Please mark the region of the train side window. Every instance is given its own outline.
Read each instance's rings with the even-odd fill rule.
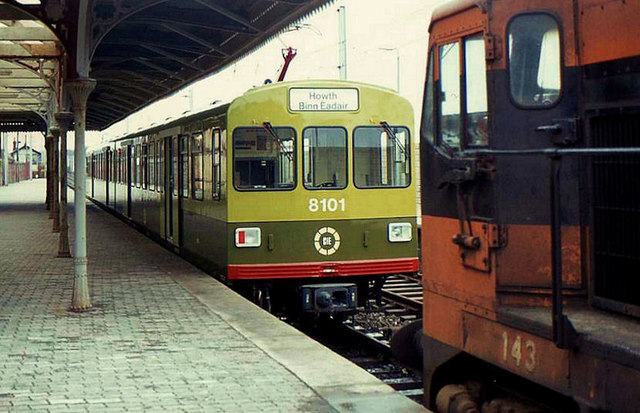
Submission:
[[[217,200],[221,200],[221,130],[217,128],[213,130],[212,139],[212,195],[213,199]]]
[[[354,161],[354,182],[356,187],[361,188],[392,187],[406,187],[410,184],[411,176],[411,160],[409,154],[411,146],[408,128],[403,126],[390,126],[384,122],[379,127],[358,127],[353,131]]]
[[[180,143],[181,171],[181,180],[182,190],[180,196],[184,198],[188,198],[189,194],[190,171],[189,162],[189,136],[181,136],[179,141]]]
[[[233,132],[233,161],[234,187],[239,190],[290,190],[294,188],[296,183],[296,166],[295,129],[288,127],[274,127],[266,123],[263,127],[250,127],[236,128]]]
[[[203,161],[203,138],[201,133],[192,135],[191,145],[192,177],[191,186],[193,199],[200,200],[204,200],[204,179],[203,170],[204,166]]]
[[[155,155],[156,147],[155,142],[151,141],[148,146],[149,150],[148,159],[149,166],[148,171],[148,176],[149,188],[151,191],[155,191],[156,160]]]
[[[481,35],[464,39],[465,79],[465,112],[466,144],[469,146],[484,146],[488,145],[488,110],[487,87],[485,60],[485,47],[483,38]]]
[[[164,147],[163,143],[164,139],[160,138],[156,143],[156,187],[158,192],[164,192]]]
[[[142,173],[141,180],[143,190],[148,188],[148,144],[143,144],[142,147]]]
[[[518,105],[529,107],[541,107],[550,106],[556,103],[560,96],[561,86],[561,50],[559,26],[556,20],[548,14],[538,13],[517,16],[510,21],[508,28],[509,77],[511,96]]]
[[[140,181],[141,183],[140,177],[141,173],[140,160],[140,145],[135,145],[134,148],[133,166],[135,187],[140,187]]]
[[[347,133],[345,129],[340,127],[310,127],[303,130],[303,166],[304,186],[308,189],[342,189],[346,187],[347,183]]]
[[[460,149],[461,145],[461,118],[460,114],[461,108],[460,71],[460,67],[459,42],[445,44],[439,47],[440,79],[439,107],[440,111],[440,143],[447,148],[452,149]]]

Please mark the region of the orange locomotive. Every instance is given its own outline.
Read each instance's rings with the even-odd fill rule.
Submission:
[[[640,0],[457,0],[438,7],[430,23],[429,56],[421,132],[422,154],[422,229],[424,304],[423,335],[425,397],[428,405],[441,411],[464,411],[475,406],[483,411],[589,411],[640,412],[640,121]]]

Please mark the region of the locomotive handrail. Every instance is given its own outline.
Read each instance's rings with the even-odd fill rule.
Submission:
[[[608,147],[606,148],[553,148],[531,149],[516,149],[512,150],[504,149],[471,149],[458,152],[458,155],[467,157],[501,155],[509,156],[526,155],[532,156],[533,155],[559,156],[570,155],[584,156],[630,154],[640,154],[640,147]]]
[[[640,147],[629,147],[617,148],[607,147],[603,148],[551,148],[518,150],[474,149],[458,152],[459,156],[469,157],[486,156],[547,156],[550,160],[550,197],[551,239],[552,287],[552,323],[553,337],[556,347],[563,349],[573,348],[576,344],[577,334],[570,321],[563,311],[562,292],[562,271],[560,205],[560,198],[559,193],[560,185],[559,174],[562,156],[592,156],[615,155],[640,155]]]

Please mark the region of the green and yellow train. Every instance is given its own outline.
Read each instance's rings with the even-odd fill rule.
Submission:
[[[416,227],[416,187],[412,174],[413,116],[409,102],[392,91],[372,85],[340,81],[301,81],[272,84],[254,88],[233,101],[119,138],[88,157],[88,193],[91,199],[121,216],[228,283],[254,292],[254,298],[265,308],[277,303],[309,312],[336,313],[353,311],[368,295],[370,285],[390,274],[417,272],[419,267]]]

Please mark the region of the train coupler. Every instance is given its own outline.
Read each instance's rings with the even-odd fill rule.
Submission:
[[[357,289],[356,285],[352,283],[346,284],[310,284],[301,286],[302,296],[302,312],[327,313],[353,313],[356,311],[357,297]]]

